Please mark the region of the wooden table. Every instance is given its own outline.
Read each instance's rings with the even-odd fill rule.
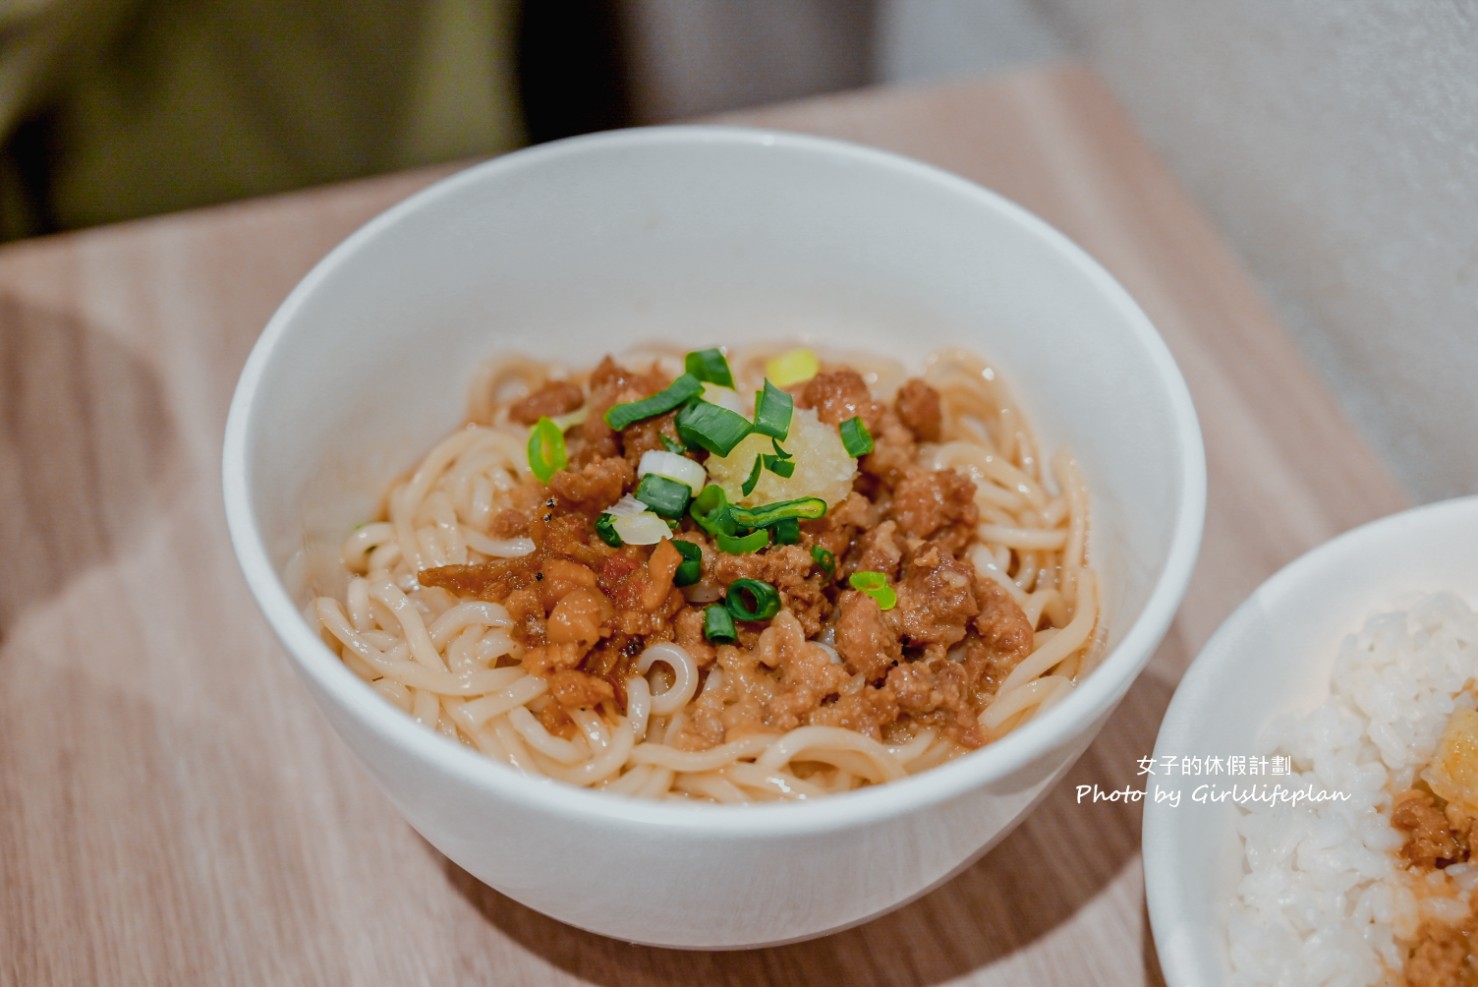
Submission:
[[[1177,355],[1201,414],[1210,467],[1210,507],[1200,565],[1180,615],[1152,664],[1094,746],[1045,804],[993,853],[937,892],[861,928],[798,946],[710,955],[639,948],[568,929],[489,890],[440,856],[403,823],[312,708],[251,601],[228,548],[217,475],[230,390],[253,340],[285,293],[323,253],[368,217],[448,171],[429,170],[0,248],[0,946],[0,981],[9,984],[363,984],[1140,983],[1160,980],[1143,904],[1139,806],[1074,804],[1075,784],[1131,785],[1180,673],[1223,616],[1279,565],[1337,532],[1403,506],[1403,496],[1323,390],[1220,240],[1090,72],[1066,65],[938,88],[863,92],[733,115],[728,121],[832,135],[912,154],[993,187],[1057,225],[1107,265],[1140,301]]]

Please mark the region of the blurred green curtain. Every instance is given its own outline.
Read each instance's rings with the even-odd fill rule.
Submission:
[[[80,227],[451,159],[502,152],[524,143],[516,63],[517,2],[510,0],[0,0],[0,240]]]

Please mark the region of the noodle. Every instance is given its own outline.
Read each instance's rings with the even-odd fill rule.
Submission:
[[[1092,666],[1100,633],[1098,584],[1088,564],[1088,494],[1070,456],[1059,451],[1045,470],[1035,438],[993,369],[968,353],[946,352],[932,358],[920,380],[937,394],[943,422],[936,441],[920,441],[914,463],[920,470],[954,472],[973,487],[973,525],[958,557],[978,586],[989,586],[1030,627],[1030,649],[1002,668],[967,726],[903,713],[881,737],[827,721],[724,735],[723,713],[762,691],[771,669],[752,648],[721,646],[716,659],[659,635],[632,653],[613,694],[572,702],[557,667],[527,666],[522,624],[511,606],[422,582],[426,569],[520,563],[540,549],[537,539],[499,525],[499,519],[528,487],[529,432],[509,418],[511,406],[560,376],[544,363],[522,359],[491,362],[476,373],[468,425],[443,438],[385,497],[386,514],[348,534],[341,553],[349,578],[341,597],[317,597],[310,608],[328,645],[385,700],[427,726],[519,771],[628,796],[736,803],[820,797],[925,771],[1005,733],[1064,697]],[[833,626],[785,654],[797,667],[831,669],[836,696],[856,698],[869,683],[842,658]],[[825,362],[855,368],[877,395],[898,392],[907,376],[898,362],[850,352]],[[753,349],[730,358],[740,394],[756,389],[775,350]],[[682,592],[695,608],[724,597],[725,585],[706,573]],[[646,353],[670,379],[683,370],[679,355],[664,348]],[[801,625],[783,609],[772,625],[787,633]],[[566,426],[578,426],[588,408],[564,415]],[[967,661],[960,647],[950,647],[949,662]],[[585,376],[563,377],[583,387]]]

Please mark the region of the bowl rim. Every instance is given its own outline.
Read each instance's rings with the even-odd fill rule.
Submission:
[[[228,413],[222,460],[224,506],[233,549],[254,598],[297,669],[360,724],[409,755],[460,781],[522,806],[662,829],[677,833],[719,833],[740,838],[804,834],[865,825],[949,800],[1014,773],[1098,720],[1130,687],[1164,634],[1184,594],[1199,551],[1206,505],[1206,467],[1200,427],[1189,390],[1162,337],[1127,291],[1092,257],[1044,220],[981,185],[934,166],[886,151],[834,139],[767,129],[729,126],[682,125],[635,128],[574,137],[516,151],[478,164],[435,183],[381,212],[340,242],[303,277],[272,316],[245,362]],[[619,149],[655,150],[693,145],[738,147],[750,152],[800,155],[892,173],[895,178],[932,184],[1025,230],[1075,268],[1120,316],[1144,351],[1172,412],[1180,465],[1173,531],[1165,561],[1140,613],[1119,642],[1066,698],[994,743],[915,776],[822,799],[731,807],[630,798],[526,776],[420,725],[367,688],[319,638],[276,575],[252,506],[250,460],[255,398],[278,345],[297,323],[299,311],[331,273],[352,262],[363,246],[428,205],[459,196],[465,189],[564,158]]]
[[[1407,508],[1363,523],[1317,545],[1283,566],[1251,592],[1220,624],[1181,677],[1161,722],[1152,754],[1157,758],[1164,752],[1193,750],[1199,711],[1214,698],[1217,670],[1238,654],[1234,644],[1259,624],[1265,601],[1280,599],[1311,579],[1336,566],[1353,564],[1368,553],[1366,546],[1415,530],[1451,531],[1454,520],[1478,521],[1478,495],[1466,495]],[[1141,845],[1147,909],[1158,957],[1168,984],[1199,983],[1203,968],[1189,966],[1203,951],[1189,955],[1175,941],[1188,899],[1184,869],[1172,853],[1173,837],[1186,823],[1177,823],[1178,812],[1165,804],[1146,800],[1143,816]]]

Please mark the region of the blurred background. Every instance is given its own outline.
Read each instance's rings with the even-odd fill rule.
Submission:
[[[671,120],[870,85],[925,84],[1077,59],[1096,68],[1158,152],[1220,228],[1347,410],[1417,501],[1478,491],[1478,61],[1478,5],[1458,0],[529,0],[304,0],[276,5],[242,0],[0,0],[0,240],[13,240],[437,162],[479,157],[575,133]]]

